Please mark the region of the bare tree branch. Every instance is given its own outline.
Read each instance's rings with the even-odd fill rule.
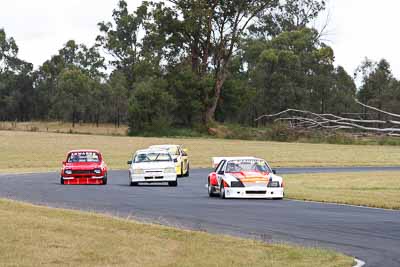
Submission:
[[[400,121],[393,120],[359,119],[348,118],[332,114],[320,114],[305,110],[293,109],[286,109],[286,110],[273,114],[265,114],[255,119],[255,121],[259,121],[262,119],[274,119],[275,122],[280,121],[288,121],[292,128],[314,129],[321,128],[319,129],[340,130],[359,130],[367,132],[382,133],[391,136],[400,136]],[[364,104],[356,100],[357,103],[376,112],[400,118],[400,115],[381,110],[377,108]]]
[[[356,99],[355,98],[355,102],[360,105],[364,107],[378,112],[381,113],[388,115],[393,117],[400,118],[400,115],[398,114],[391,113],[374,107],[364,104],[360,102]]]

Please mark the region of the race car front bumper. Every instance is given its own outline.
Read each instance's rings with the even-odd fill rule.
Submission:
[[[64,184],[68,184],[73,185],[73,184],[78,185],[94,184],[93,185],[103,184],[103,182],[104,176],[96,176],[86,177],[78,176],[76,177],[63,177]]]
[[[268,199],[283,198],[284,196],[284,188],[280,187],[226,187],[228,188],[224,188],[225,192],[225,198],[264,198]]]
[[[145,174],[131,174],[130,177],[131,182],[146,183],[150,183],[169,182],[173,182],[177,180],[177,175],[174,173],[147,173]]]

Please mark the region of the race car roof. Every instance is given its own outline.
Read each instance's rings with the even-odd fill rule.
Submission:
[[[72,153],[85,152],[92,152],[96,153],[101,154],[99,150],[89,149],[75,149],[77,150],[72,150],[68,151],[67,155],[68,154]]]
[[[164,149],[148,148],[149,149],[144,149],[138,150],[135,152],[136,154],[139,153],[167,153],[169,152]]]
[[[181,145],[166,144],[162,145],[153,145],[148,148],[158,148],[165,149],[178,147]]]
[[[245,156],[243,157],[212,157],[213,167],[215,167],[223,160],[228,160],[226,161],[235,160],[264,160],[256,157]]]

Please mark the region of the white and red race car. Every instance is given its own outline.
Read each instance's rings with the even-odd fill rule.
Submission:
[[[276,175],[276,172],[270,168],[268,164],[265,160],[253,157],[220,157],[216,158],[213,158],[213,164],[215,168],[214,172],[210,173],[208,177],[208,193],[210,197],[219,196],[222,198],[257,198],[280,199],[284,198],[284,185],[283,178]]]

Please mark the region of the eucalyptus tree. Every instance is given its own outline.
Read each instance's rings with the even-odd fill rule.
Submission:
[[[32,75],[33,65],[20,59],[18,56],[18,47],[13,37],[7,37],[6,33],[4,29],[0,29],[0,120],[31,120],[34,109],[33,95],[34,91],[32,85]]]
[[[142,28],[143,22],[147,17],[147,4],[145,1],[135,12],[131,13],[129,12],[127,2],[123,0],[120,0],[116,9],[114,9],[112,14],[113,22],[102,22],[98,23],[101,34],[97,36],[96,41],[97,46],[103,47],[105,52],[112,57],[110,64],[118,70],[122,71],[125,75],[127,79],[129,88],[132,88],[136,78],[135,66],[140,61],[140,53],[142,46],[140,35]]]
[[[356,73],[361,79],[361,86],[358,95],[359,100],[366,104],[374,106],[380,109],[388,109],[389,111],[398,112],[397,104],[393,103],[396,99],[399,89],[398,84],[392,73],[390,65],[384,58],[378,62],[376,62],[366,59],[359,67]],[[381,115],[379,112],[379,120]]]
[[[81,69],[74,67],[66,68],[62,70],[58,77],[56,98],[55,105],[53,111],[57,116],[67,120],[72,120],[72,126],[74,127],[76,122],[78,122],[82,117],[86,107],[87,96],[89,95],[90,85],[90,79]]]

